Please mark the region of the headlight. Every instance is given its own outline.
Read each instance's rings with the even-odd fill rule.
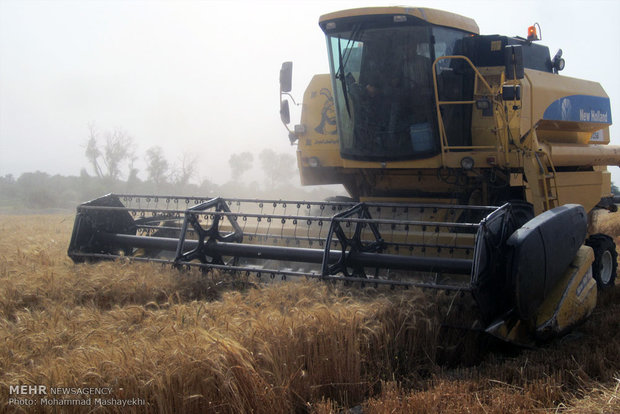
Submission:
[[[469,157],[465,157],[461,159],[460,163],[463,170],[469,170],[473,169],[474,165],[474,161],[473,158]]]

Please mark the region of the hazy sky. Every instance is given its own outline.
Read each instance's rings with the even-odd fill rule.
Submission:
[[[160,145],[172,163],[184,152],[194,152],[200,156],[200,178],[222,183],[229,179],[228,159],[232,152],[270,149],[295,155],[279,119],[278,74],[282,61],[294,61],[293,94],[300,99],[311,75],[328,71],[324,37],[317,23],[321,14],[342,9],[376,5],[395,5],[395,1],[120,1],[0,0],[0,176],[39,170],[52,174],[77,175],[82,167],[89,167],[83,154],[89,123],[94,122],[100,130],[123,129],[135,139],[140,160],[148,147]],[[612,119],[620,123],[620,24],[620,1],[435,1],[412,1],[411,6],[425,6],[451,11],[476,19],[482,34],[526,35],[528,26],[538,21],[542,28],[543,42],[553,53],[562,47],[567,66],[562,75],[599,81],[612,99]],[[619,128],[612,125],[612,144],[620,145]],[[620,169],[611,167],[615,183],[620,183]]]

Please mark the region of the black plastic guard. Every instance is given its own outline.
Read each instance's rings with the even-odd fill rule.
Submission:
[[[520,319],[527,320],[531,319],[574,258],[578,250],[585,240],[587,228],[587,217],[583,207],[576,204],[568,204],[545,212],[529,221],[513,233],[507,242],[508,256],[508,276],[513,288],[515,306]]]
[[[476,247],[472,272],[472,284],[474,288],[473,293],[478,303],[482,318],[486,323],[490,323],[499,315],[511,310],[514,306],[512,302],[513,290],[506,275],[507,264],[506,259],[506,241],[519,228],[534,217],[533,206],[529,203],[518,201],[512,201],[490,214],[481,221],[476,238]]]
[[[88,207],[115,207],[124,208],[125,206],[116,195],[110,194],[82,204],[77,208],[77,212],[68,252],[68,254],[75,263],[83,262],[84,258],[78,253],[100,253],[105,254],[118,252],[119,248],[103,244],[97,240],[96,236],[98,232],[136,235],[136,230],[135,221],[129,213],[125,210],[103,209],[88,209]]]

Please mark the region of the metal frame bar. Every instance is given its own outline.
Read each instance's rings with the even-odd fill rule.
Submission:
[[[76,261],[127,256],[140,260],[167,263],[176,266],[197,266],[203,269],[244,270],[280,274],[287,271],[242,264],[247,260],[280,261],[322,266],[319,272],[292,272],[302,275],[315,275],[324,279],[408,286],[420,286],[461,290],[470,285],[474,260],[469,255],[474,254],[477,242],[474,233],[480,229],[480,222],[462,222],[457,220],[461,211],[470,211],[473,217],[497,211],[499,207],[432,204],[363,203],[318,202],[161,196],[110,195],[79,206],[69,255]],[[406,279],[411,276],[423,279],[428,272],[432,274],[469,275],[468,282],[453,286],[440,282]],[[397,216],[455,217],[452,221],[373,218],[372,213]],[[133,257],[140,249],[154,255],[159,251],[174,252],[174,259]],[[388,280],[388,274],[377,269],[402,270],[405,280]],[[257,225],[255,232],[244,234],[245,226],[240,224],[249,218]],[[425,248],[447,249],[442,257],[426,256]],[[155,206],[164,201],[166,209],[142,205],[142,199],[150,199]],[[298,214],[318,206],[320,215]],[[274,238],[274,245],[260,244],[262,232],[266,240]],[[308,226],[307,238],[304,230],[298,234],[297,225]],[[168,208],[172,205],[189,205],[188,209]],[[245,206],[261,212],[241,212]],[[270,232],[271,224],[277,222],[276,234]],[[273,213],[262,213],[263,209],[273,206]],[[422,247],[421,255],[412,253],[416,247]],[[230,206],[239,206],[239,211],[231,211]],[[452,235],[446,239],[438,236],[446,233]],[[290,215],[285,212],[289,206],[294,210]],[[381,231],[387,232],[388,240],[384,240]],[[364,274],[375,268],[374,276]],[[326,235],[320,232],[329,223]],[[312,248],[313,242],[318,242],[320,248]],[[235,262],[224,263],[230,256]],[[242,243],[246,236],[252,243]],[[264,224],[259,234],[259,223]],[[144,235],[135,235],[140,229]],[[179,223],[178,227],[168,221]],[[160,237],[166,234],[174,237]]]

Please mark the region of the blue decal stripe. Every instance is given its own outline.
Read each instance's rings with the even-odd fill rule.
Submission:
[[[610,102],[609,98],[584,95],[571,95],[557,100],[547,107],[542,118],[548,120],[578,122],[584,122],[612,124]]]

